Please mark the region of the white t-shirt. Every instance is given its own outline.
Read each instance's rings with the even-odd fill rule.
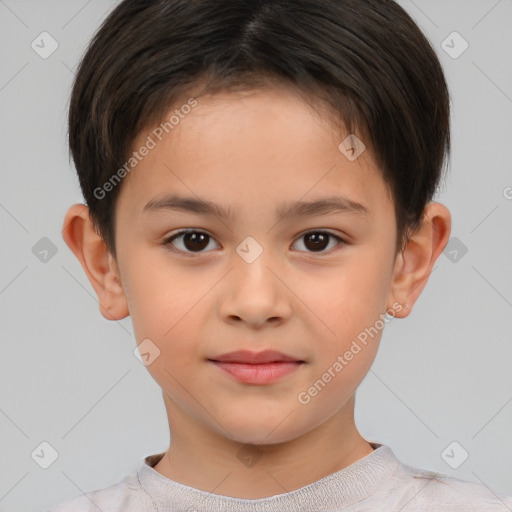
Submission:
[[[397,459],[389,447],[376,443],[371,443],[374,451],[351,465],[308,485],[290,492],[259,499],[244,499],[214,494],[187,486],[169,479],[156,471],[153,466],[163,457],[163,453],[147,456],[140,463],[137,471],[126,476],[117,484],[70,499],[46,512],[260,512],[368,512],[372,511],[393,512],[512,512],[512,497],[494,492],[486,486],[461,480],[441,474],[411,467],[403,464]]]

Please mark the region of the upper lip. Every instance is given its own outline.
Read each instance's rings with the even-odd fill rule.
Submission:
[[[301,360],[296,358],[274,350],[265,350],[257,352],[246,350],[240,350],[226,353],[209,360],[220,362],[242,363],[259,364],[277,362],[288,362],[292,361],[299,362],[304,362]]]

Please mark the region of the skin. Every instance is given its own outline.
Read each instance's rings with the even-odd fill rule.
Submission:
[[[204,491],[240,498],[262,498],[298,489],[344,468],[374,451],[359,433],[354,421],[355,392],[374,361],[382,333],[382,328],[307,404],[299,403],[298,394],[308,390],[348,349],[360,333],[391,311],[397,319],[407,316],[425,285],[434,265],[449,240],[451,221],[447,208],[433,201],[425,209],[422,225],[412,234],[403,252],[395,256],[396,224],[393,203],[369,147],[353,162],[337,149],[345,137],[295,93],[282,86],[241,93],[227,92],[198,97],[198,105],[124,178],[117,205],[116,242],[117,262],[110,254],[91,223],[86,205],[72,205],[64,220],[63,238],[83,267],[98,297],[101,314],[107,319],[118,320],[131,315],[137,344],[148,338],[160,349],[160,355],[146,368],[162,389],[171,435],[169,448],[154,470],[173,480]],[[295,372],[267,385],[243,384],[230,377],[206,359],[239,349],[259,350],[275,349],[305,361]],[[343,195],[366,206],[369,214],[338,213],[276,221],[275,209],[283,203],[322,198],[331,195]],[[167,210],[142,213],[145,203],[168,193],[207,199],[234,211],[233,219]],[[183,228],[193,228],[210,236],[198,250],[183,236],[165,245],[165,239]],[[235,250],[250,235],[264,250],[251,264],[245,261]],[[317,251],[304,232],[330,232],[348,243],[330,237]],[[151,130],[141,132],[133,148],[140,148]],[[242,454],[253,454],[252,463],[244,462]]]

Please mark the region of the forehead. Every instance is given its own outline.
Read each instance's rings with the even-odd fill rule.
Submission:
[[[147,203],[166,192],[184,195],[222,204],[235,213],[247,206],[262,208],[264,204],[307,200],[340,192],[355,202],[369,205],[369,209],[385,207],[389,196],[368,144],[357,159],[351,160],[345,149],[353,139],[349,138],[340,151],[340,144],[351,134],[334,126],[322,109],[317,110],[294,91],[284,87],[273,87],[253,91],[229,92],[199,96],[194,108],[180,108],[180,104],[175,104],[165,117],[163,123],[145,130],[139,134],[132,149],[136,151],[145,145],[152,147],[125,179],[119,202],[140,213]],[[163,124],[174,116],[174,124]]]

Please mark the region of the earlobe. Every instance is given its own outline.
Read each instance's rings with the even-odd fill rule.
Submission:
[[[402,308],[396,317],[405,317],[409,315],[414,304],[424,288],[438,258],[448,243],[451,229],[451,216],[449,210],[440,203],[430,202],[425,209],[422,221],[419,227],[411,234],[404,250],[397,256],[389,299],[402,305]],[[409,307],[405,308],[406,303]]]
[[[90,218],[88,206],[82,204],[74,204],[67,212],[63,224],[62,235],[64,240],[81,264],[98,297],[100,313],[108,320],[119,320],[128,316],[129,312],[125,295],[121,282],[119,271],[115,261],[102,238],[96,231]]]

